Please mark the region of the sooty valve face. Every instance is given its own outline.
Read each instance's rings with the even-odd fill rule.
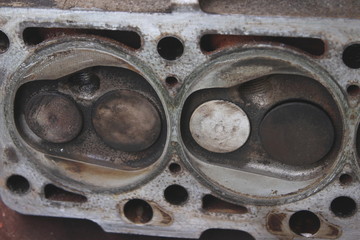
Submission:
[[[286,103],[276,107],[267,113],[260,126],[260,135],[262,143],[266,151],[275,159],[286,164],[293,165],[301,165],[314,163],[323,158],[330,150],[334,142],[334,128],[331,120],[327,114],[321,109],[309,103],[294,102],[292,103]]]
[[[156,141],[160,134],[161,128],[161,120],[159,114],[154,106],[146,97],[134,91],[128,90],[120,90],[116,91],[110,92],[99,99],[95,107],[92,118],[92,121],[97,134],[102,138],[105,143],[113,148],[125,151],[141,151],[146,149],[149,147]]]
[[[190,119],[190,123],[189,125],[191,134],[195,141],[202,147],[211,152],[220,153],[228,153],[236,150],[245,144],[250,134],[250,122],[245,112],[239,107],[231,102],[220,100],[214,100],[203,103],[193,113]]]
[[[82,116],[75,103],[66,97],[59,94],[40,94],[32,97],[28,103],[25,112],[25,118],[28,125],[35,134],[42,139],[52,143],[63,143],[68,142],[75,138],[78,135],[82,128]]]

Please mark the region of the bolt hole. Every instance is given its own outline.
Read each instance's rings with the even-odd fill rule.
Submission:
[[[344,64],[350,68],[355,69],[356,69],[360,68],[360,44],[354,44],[345,48],[345,49],[343,53],[343,60]]]
[[[354,97],[359,96],[360,94],[360,87],[357,85],[351,85],[347,87],[347,92],[349,96]]]
[[[10,43],[9,39],[5,33],[1,31],[0,32],[0,53],[2,53],[6,52],[9,47]]]
[[[311,237],[315,234],[317,233],[320,228],[320,219],[313,213],[309,211],[303,210],[304,211],[299,211],[295,213],[290,217],[289,224],[291,230],[298,235],[305,237]]]
[[[330,209],[336,216],[346,218],[344,217],[349,217],[353,215],[356,211],[357,208],[356,203],[352,198],[344,196],[342,196],[334,199],[331,203]]]
[[[166,188],[164,192],[164,196],[167,202],[174,205],[181,205],[185,203],[188,199],[188,194],[187,190],[183,187],[179,185],[174,184]]]
[[[135,199],[128,201],[124,206],[124,214],[127,219],[136,224],[144,224],[150,222],[153,217],[153,210],[151,206],[145,201],[140,199]]]
[[[178,58],[183,54],[184,48],[183,44],[182,43],[178,38],[168,36],[170,37],[165,37],[161,39],[158,43],[157,48],[157,50],[160,56],[167,60],[174,60]]]
[[[173,87],[178,84],[178,79],[175,77],[169,76],[171,77],[167,77],[165,81],[166,83],[169,87]]]
[[[351,175],[347,174],[342,174],[339,178],[340,183],[343,185],[348,185],[352,183],[353,179]]]
[[[28,192],[30,188],[30,184],[28,180],[24,177],[19,175],[11,175],[7,180],[6,185],[8,189],[12,192],[16,194],[22,195],[27,193]]]
[[[181,166],[179,164],[175,163],[171,163],[169,166],[169,171],[174,174],[176,174],[180,172],[181,170]]]

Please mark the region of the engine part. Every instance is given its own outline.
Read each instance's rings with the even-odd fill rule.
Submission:
[[[308,237],[322,239],[357,239],[360,216],[358,212],[360,164],[360,46],[360,6],[358,2],[327,0],[323,6],[311,1],[197,1],[193,0],[129,1],[33,1],[0,1],[0,130],[1,134],[0,193],[4,203],[14,210],[26,214],[90,219],[100,225],[105,231],[160,236],[194,238],[223,235],[226,231],[248,239],[290,239]]]

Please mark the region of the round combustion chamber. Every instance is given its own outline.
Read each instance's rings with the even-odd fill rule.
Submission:
[[[330,176],[341,160],[340,154],[342,146],[343,131],[342,108],[342,93],[330,76],[310,59],[297,55],[286,49],[250,48],[246,49],[224,51],[194,74],[188,81],[193,83],[184,90],[184,95],[180,129],[186,163],[199,179],[221,197],[236,203],[243,202],[258,204],[277,204],[281,198],[284,203],[305,197],[307,192],[318,190],[330,180]]]
[[[9,87],[16,91],[8,91],[9,104],[10,120],[14,125],[9,128],[14,139],[19,145],[19,149],[23,149],[29,160],[37,165],[44,175],[55,181],[67,182],[73,188],[78,186],[80,190],[85,186],[96,190],[117,189],[122,192],[135,188],[156,175],[166,166],[165,159],[168,138],[166,114],[163,106],[163,102],[158,93],[157,82],[150,70],[128,52],[103,40],[93,39],[70,38],[65,41],[60,40],[47,43],[24,63],[25,67],[20,69]]]

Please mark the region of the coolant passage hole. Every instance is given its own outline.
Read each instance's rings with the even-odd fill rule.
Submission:
[[[177,163],[171,163],[169,166],[169,171],[174,174],[176,174],[180,172],[181,172],[181,166]]]
[[[340,183],[343,185],[348,185],[352,183],[353,179],[353,177],[349,174],[344,173],[346,174],[342,174],[339,178]]]
[[[19,175],[11,175],[7,180],[6,185],[9,190],[14,193],[17,194],[21,195],[26,193],[28,192],[30,188],[30,184],[28,180],[24,177]]]
[[[360,68],[360,44],[353,44],[347,47],[346,47],[343,53],[343,56],[342,56],[344,64],[350,68],[355,69],[356,69]]]
[[[124,206],[124,214],[127,219],[134,223],[139,224],[144,224],[150,222],[153,216],[153,210],[151,206],[145,201],[140,199],[135,199],[128,201]]]
[[[317,233],[320,228],[320,219],[313,213],[309,211],[303,210],[304,211],[299,211],[295,213],[290,217],[289,224],[291,230],[295,233],[301,236],[306,237],[311,237],[315,234]]]
[[[167,86],[172,87],[178,84],[178,79],[176,77],[170,76],[166,78],[165,83],[166,81]]]
[[[169,36],[163,38],[159,41],[157,46],[157,50],[160,56],[167,60],[174,60],[178,58],[183,54],[184,48],[183,44],[178,38]]]
[[[176,205],[181,205],[185,203],[188,199],[188,194],[187,190],[183,187],[179,185],[174,184],[166,188],[164,192],[164,196],[167,201],[171,204]]]
[[[347,88],[347,92],[349,96],[354,97],[356,97],[360,95],[360,87],[357,85],[349,85]]]
[[[353,215],[356,211],[357,208],[356,203],[352,198],[344,196],[342,196],[334,199],[331,203],[330,209],[336,216],[341,217],[349,217]]]

